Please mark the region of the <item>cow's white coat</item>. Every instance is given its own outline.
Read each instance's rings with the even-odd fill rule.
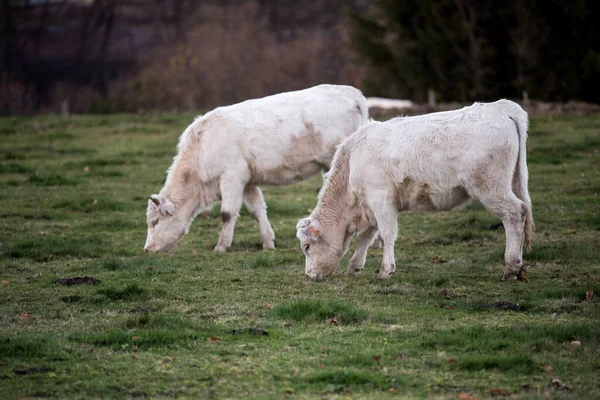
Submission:
[[[475,198],[502,220],[506,233],[505,259],[507,267],[505,276],[516,275],[523,279],[525,275],[522,259],[522,248],[524,241],[529,249],[533,232],[533,222],[531,202],[528,191],[528,173],[526,163],[527,114],[519,105],[506,99],[492,103],[477,103],[463,109],[420,116],[393,119],[386,122],[370,122],[340,145],[336,153],[329,176],[320,194],[317,206],[308,218],[299,221],[297,234],[306,257],[306,274],[312,277],[319,277],[333,273],[347,248],[351,235],[358,232],[358,249],[349,262],[348,273],[358,273],[363,269],[367,250],[378,230],[383,240],[384,254],[379,276],[388,277],[395,272],[394,245],[398,230],[397,217],[399,210],[450,210],[466,204],[470,199]]]
[[[274,248],[274,234],[266,215],[266,205],[259,184],[287,185],[309,177],[322,170],[328,170],[337,146],[368,119],[366,100],[359,90],[349,86],[321,85],[312,88],[270,96],[216,109],[195,120],[180,137],[177,156],[169,170],[165,184],[159,194],[149,197],[147,213],[148,232],[145,249],[149,251],[168,251],[187,232],[194,218],[204,209],[220,200],[224,225],[215,250],[222,252],[231,246],[235,221],[243,202],[258,222],[264,248]]]

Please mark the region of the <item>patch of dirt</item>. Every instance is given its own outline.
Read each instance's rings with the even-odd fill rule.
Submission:
[[[487,309],[504,310],[508,310],[519,311],[520,307],[517,305],[508,301],[500,301],[498,302],[490,303],[481,305],[481,308]]]
[[[245,328],[241,329],[236,329],[229,332],[229,333],[233,335],[246,334],[261,336],[267,336],[269,335],[268,331],[265,330],[261,328]]]
[[[36,367],[23,370],[16,369],[12,371],[18,375],[28,375],[38,373],[54,372],[56,368],[52,368],[44,366],[39,366],[41,367],[34,368]]]
[[[74,285],[94,285],[100,283],[100,280],[97,279],[92,277],[87,276],[87,277],[62,278],[56,279],[55,283],[63,285],[71,286]]]

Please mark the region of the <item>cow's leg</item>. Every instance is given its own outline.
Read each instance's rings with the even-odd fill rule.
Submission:
[[[239,214],[242,203],[245,185],[246,184],[234,179],[227,179],[226,177],[222,177],[220,182],[221,198],[221,213],[223,221],[223,227],[217,244],[214,250],[217,252],[224,252],[232,245],[234,226]]]
[[[271,226],[268,220],[266,211],[267,207],[261,190],[259,187],[252,185],[248,185],[244,191],[243,198],[245,206],[258,223],[262,238],[263,238],[263,249],[274,249],[275,236]]]
[[[377,227],[371,226],[362,232],[358,234],[357,241],[357,248],[351,259],[350,259],[347,271],[347,274],[357,274],[361,272],[364,266],[366,259],[367,251],[370,245],[373,241],[377,233]]]
[[[377,222],[378,229],[383,243],[383,258],[379,274],[380,278],[387,278],[394,274],[396,270],[394,252],[394,245],[398,230],[397,218],[398,212],[395,206],[389,197],[389,192],[384,190],[372,190],[367,195],[367,203],[371,210]]]
[[[506,268],[503,279],[515,276],[520,280],[526,280],[526,272],[523,265],[522,255],[522,251],[524,239],[524,226],[527,209],[524,203],[515,196],[512,191],[507,191],[499,194],[497,191],[490,193],[479,193],[478,198],[484,207],[498,216],[501,220],[505,229],[506,241],[505,256]]]

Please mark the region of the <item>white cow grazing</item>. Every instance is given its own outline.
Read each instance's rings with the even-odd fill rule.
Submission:
[[[181,135],[178,146],[178,154],[168,172],[166,183],[158,195],[151,195],[148,202],[147,217],[148,231],[145,250],[153,252],[170,250],[182,236],[187,234],[192,221],[203,209],[221,200],[223,227],[215,251],[223,252],[232,245],[234,225],[243,201],[258,223],[265,249],[274,249],[274,233],[267,218],[265,201],[258,184],[287,185],[310,177],[322,170],[328,170],[337,146],[368,119],[366,100],[359,90],[349,86],[321,85],[312,88],[270,96],[216,109],[195,120]]]
[[[505,99],[492,103],[477,103],[463,109],[420,116],[393,119],[386,122],[370,122],[342,143],[336,152],[330,173],[319,196],[318,204],[310,216],[299,221],[297,234],[306,257],[306,274],[314,279],[333,273],[348,247],[352,234],[358,232],[358,248],[349,263],[348,274],[357,274],[363,269],[367,250],[378,230],[383,240],[383,259],[379,275],[382,279],[395,273],[394,242],[398,232],[397,217],[400,210],[448,210],[456,208],[474,198],[501,219],[506,231],[505,278],[514,275],[521,279],[525,279],[522,257],[523,242],[530,251],[534,225],[531,202],[528,190],[528,172],[526,162],[526,146],[528,119],[526,112],[515,103]]]

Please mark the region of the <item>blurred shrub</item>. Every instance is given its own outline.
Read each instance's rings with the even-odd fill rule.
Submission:
[[[7,73],[3,73],[0,77],[0,115],[3,116],[30,114],[34,112],[36,107],[37,97],[33,86],[28,85]]]
[[[48,111],[59,113],[66,111],[74,113],[95,113],[113,110],[104,110],[106,100],[102,97],[100,93],[91,86],[83,85],[77,85],[67,82],[60,82],[54,86],[48,101]],[[67,107],[67,110],[63,110],[63,107]]]
[[[199,111],[285,91],[296,90],[323,83],[340,83],[358,85],[362,78],[362,69],[350,63],[345,44],[346,34],[342,19],[338,25],[322,29],[298,29],[294,35],[283,35],[269,26],[268,15],[262,13],[258,1],[248,1],[233,7],[211,4],[200,5],[195,14],[188,17],[183,27],[186,33],[184,41],[156,47],[139,61],[136,72],[109,82],[105,97],[101,96],[89,87],[78,87],[66,84],[57,85],[50,102],[52,111],[59,111],[61,102],[68,99],[71,112],[86,112],[103,113],[107,112],[172,111]]]

